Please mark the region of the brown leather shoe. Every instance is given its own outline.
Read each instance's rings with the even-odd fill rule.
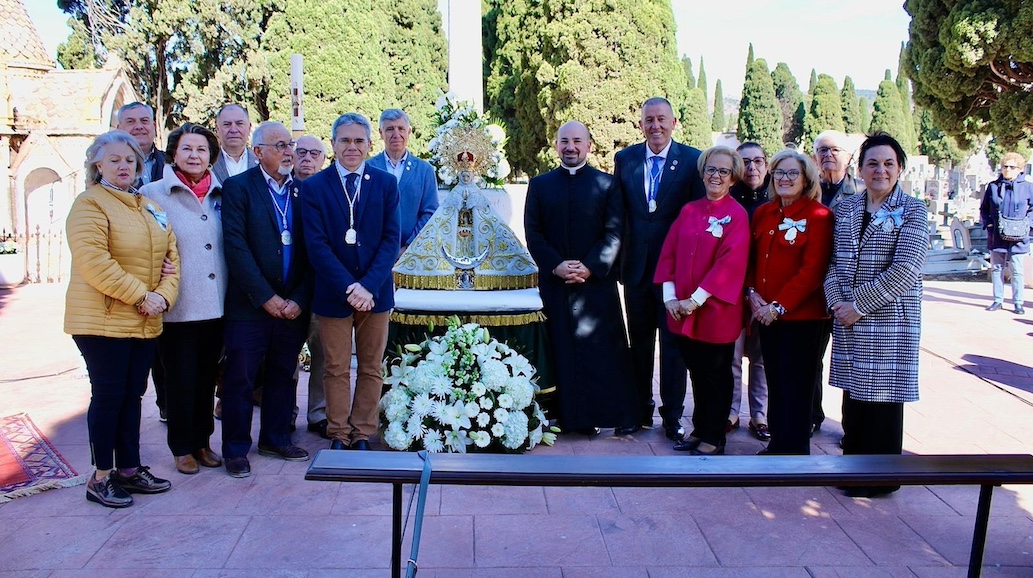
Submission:
[[[203,448],[193,452],[193,456],[199,465],[209,468],[213,468],[220,467],[223,463],[221,458],[219,455],[209,448]]]
[[[198,473],[199,471],[198,463],[192,455],[186,455],[184,456],[175,456],[176,469],[181,473],[190,475]]]

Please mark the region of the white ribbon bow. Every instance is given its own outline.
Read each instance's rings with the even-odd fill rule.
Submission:
[[[723,235],[723,226],[728,224],[732,221],[730,215],[719,219],[712,216],[708,217],[709,226],[705,231],[711,233],[715,238],[721,238]]]
[[[785,238],[788,242],[792,243],[795,241],[798,232],[805,232],[806,229],[807,219],[803,219],[796,221],[788,217],[785,217],[782,223],[777,226],[780,231],[786,231]]]

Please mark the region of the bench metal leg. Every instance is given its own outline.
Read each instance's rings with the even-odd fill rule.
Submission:
[[[970,557],[968,578],[979,578],[984,552],[993,489],[993,485],[981,485]]]
[[[402,550],[402,483],[393,483],[392,528],[392,552],[391,556],[392,574],[393,578],[402,578],[401,562]]]

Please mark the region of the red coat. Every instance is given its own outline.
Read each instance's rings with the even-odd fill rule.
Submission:
[[[673,281],[678,299],[688,299],[699,286],[712,295],[695,313],[676,321],[667,315],[668,326],[673,333],[709,343],[733,343],[743,329],[743,283],[747,266],[749,243],[749,220],[745,210],[730,194],[717,201],[711,201],[705,198],[686,204],[671,227],[663,245],[654,278],[656,284]],[[719,219],[730,217],[730,221],[722,226],[724,233],[719,237],[708,231],[710,216]]]
[[[831,258],[834,223],[833,212],[816,200],[801,198],[784,209],[778,199],[766,203],[756,209],[752,221],[751,258],[746,280],[746,287],[752,286],[766,302],[776,301],[788,310],[781,320],[814,320],[828,318],[822,284]],[[796,227],[795,239],[787,240],[788,230],[780,230],[779,226],[787,217],[795,222],[806,220],[803,232]]]

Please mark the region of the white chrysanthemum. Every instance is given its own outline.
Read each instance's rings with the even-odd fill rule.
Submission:
[[[385,431],[384,438],[385,443],[390,447],[397,450],[408,450],[410,443],[410,439],[401,423],[391,423]]]
[[[534,394],[534,387],[528,379],[521,377],[513,377],[508,380],[505,388],[505,392],[510,395],[513,401],[513,407],[520,409],[527,407],[533,400]]]
[[[484,396],[487,390],[483,382],[479,381],[474,383],[471,387],[471,393],[478,397]]]
[[[514,405],[512,396],[506,393],[503,393],[497,397],[497,402],[500,408],[504,408],[508,409],[513,407]]]
[[[431,414],[434,408],[434,403],[431,399],[428,393],[420,393],[413,398],[411,406],[412,414],[421,418]]]
[[[480,411],[480,407],[475,401],[471,401],[465,404],[464,412],[467,417],[472,418],[476,417]]]
[[[495,423],[491,428],[491,433],[493,437],[500,439],[504,436],[505,432],[505,428],[503,424],[499,423]]]
[[[490,358],[482,360],[480,364],[481,372],[481,379],[487,389],[494,391],[500,391],[504,385],[506,380],[510,377],[509,369],[501,362]]]
[[[499,408],[494,411],[493,416],[497,422],[502,423],[506,423],[510,416],[510,412],[502,408]]]
[[[483,431],[472,431],[469,436],[475,445],[480,448],[484,448],[490,445],[492,438],[487,432]]]
[[[444,450],[443,438],[441,432],[435,429],[429,429],[423,438],[423,444],[425,449],[429,452],[434,453],[438,453]]]
[[[508,420],[504,423],[505,431],[505,435],[503,439],[503,445],[510,449],[516,449],[520,447],[528,437],[528,420],[526,415],[521,412],[511,412]]]
[[[423,422],[422,416],[412,415],[405,421],[405,431],[410,440],[415,440],[423,437],[427,429]]]
[[[479,403],[482,409],[487,410],[491,410],[494,406],[493,400],[489,397],[485,396],[485,397],[480,398]]]
[[[432,381],[430,392],[433,397],[440,399],[444,399],[448,397],[452,389],[452,383],[445,375],[439,375]]]
[[[491,417],[488,413],[482,412],[477,415],[476,422],[479,427],[486,427],[490,421]]]

